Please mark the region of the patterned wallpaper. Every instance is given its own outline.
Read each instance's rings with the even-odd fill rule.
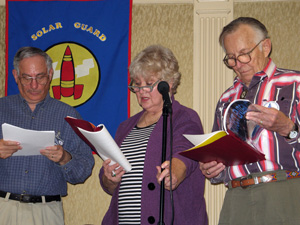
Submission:
[[[181,83],[177,91],[175,98],[188,107],[192,107],[193,102],[192,93],[193,55],[193,4],[177,5],[166,4],[148,5],[133,5],[132,16],[132,59],[142,50],[149,45],[154,44],[160,44],[171,49],[179,62],[179,68],[182,74]],[[132,115],[141,110],[137,103],[135,95],[131,94],[131,113]]]
[[[132,10],[132,48],[131,53],[133,58],[137,53],[150,44],[161,44],[171,49],[179,61],[180,69],[182,73],[182,81],[175,98],[187,106],[192,107],[193,52],[193,4],[135,4]],[[300,37],[300,20],[298,19],[300,11],[300,2],[295,0],[288,2],[251,2],[253,3],[240,2],[234,4],[234,17],[245,16],[253,16],[265,23],[269,31],[273,45],[273,52],[271,56],[278,66],[287,68],[300,70],[300,53],[299,49]],[[69,185],[69,195],[64,200],[65,215],[66,225],[100,224],[103,216],[109,204],[110,197],[102,191],[99,185],[98,173],[102,163],[98,156],[95,156],[96,163],[92,176],[88,179],[86,183],[78,185]],[[5,7],[0,5],[0,96],[4,96],[5,62]],[[136,104],[135,96],[131,95],[131,114],[138,112],[141,108]]]
[[[241,3],[234,3],[234,17],[236,18],[240,16],[250,16],[256,18],[262,22],[267,28],[272,41],[272,52],[271,57],[277,65],[278,67],[292,69],[296,70],[300,70],[300,22],[299,18],[300,12],[300,1],[294,0],[296,1],[285,2],[263,2]]]

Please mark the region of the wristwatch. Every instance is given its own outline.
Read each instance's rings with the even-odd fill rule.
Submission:
[[[293,139],[297,137],[298,133],[298,126],[294,123],[293,129],[289,132],[288,136],[284,138],[290,139]]]

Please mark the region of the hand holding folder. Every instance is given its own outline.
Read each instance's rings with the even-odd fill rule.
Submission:
[[[87,121],[78,119],[71,117],[66,117],[65,119],[70,125],[77,135],[90,146],[93,150],[97,152],[100,157],[104,160],[111,159],[112,161],[110,165],[117,163],[124,168],[125,171],[127,172],[131,170],[131,166],[112,137],[103,124],[96,126],[91,123]]]
[[[224,125],[225,131],[216,131],[208,134],[198,135],[191,135],[183,134],[189,141],[195,145],[194,147],[180,153],[182,155],[191,159],[205,163],[213,161],[222,162],[225,166],[239,165],[253,163],[258,161],[265,160],[264,154],[259,150],[258,141],[260,135],[263,128],[251,121],[247,121],[245,117],[246,113],[251,110],[251,111],[256,110],[249,100],[239,99],[232,102],[227,108],[224,115]]]

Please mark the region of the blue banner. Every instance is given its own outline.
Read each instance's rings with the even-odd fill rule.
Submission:
[[[7,65],[6,84],[6,95],[20,93],[12,75],[13,65],[13,57],[19,48],[25,46],[32,46],[40,48],[48,53],[53,61],[54,74],[50,89],[50,96],[75,107],[79,111],[83,118],[97,125],[104,124],[113,136],[120,122],[128,118],[129,107],[128,78],[128,66],[130,59],[131,6],[133,0],[121,0],[47,1],[20,1],[6,0],[7,10],[7,48],[6,61]]]

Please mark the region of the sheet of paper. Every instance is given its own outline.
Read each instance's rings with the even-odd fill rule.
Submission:
[[[224,131],[217,131],[207,134],[192,135],[184,134],[182,135],[186,138],[193,144],[196,146],[190,149],[192,149],[196,148],[210,144],[215,141],[223,137],[228,134]]]
[[[17,141],[21,143],[22,149],[13,154],[13,156],[23,156],[36,155],[40,155],[40,151],[41,149],[45,149],[46,147],[55,145],[55,132],[53,131],[38,131],[25,129],[5,123],[2,126],[3,139],[6,140]]]
[[[131,166],[112,137],[111,136],[104,125],[100,125],[104,127],[100,131],[94,132],[87,131],[78,127],[79,130],[88,140],[95,148],[98,153],[103,160],[110,159],[113,161],[109,164],[111,165],[117,162],[124,168],[126,172],[131,170]]]
[[[192,144],[196,146],[203,143],[204,142],[210,139],[210,138],[218,133],[222,133],[220,131],[216,131],[211,133],[205,134],[183,134],[183,136],[189,140]],[[220,135],[223,136],[225,135]]]

